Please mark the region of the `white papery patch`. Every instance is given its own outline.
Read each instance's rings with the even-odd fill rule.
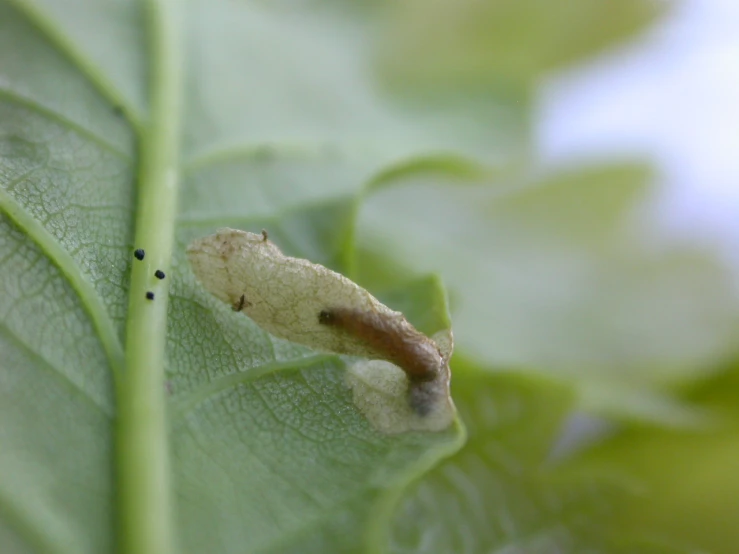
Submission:
[[[377,429],[387,433],[396,433],[411,430],[441,430],[451,423],[454,411],[449,395],[449,359],[452,347],[450,332],[434,341],[416,330],[401,313],[389,309],[368,292],[340,274],[306,260],[285,256],[266,236],[232,229],[221,229],[216,234],[193,241],[187,249],[189,261],[196,276],[208,291],[237,310],[245,313],[264,329],[276,336],[320,350],[368,358],[373,361],[357,362],[349,371],[355,404]]]

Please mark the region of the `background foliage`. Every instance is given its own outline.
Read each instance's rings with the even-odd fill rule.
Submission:
[[[639,207],[649,194],[653,173],[646,161],[541,168],[531,142],[536,95],[542,76],[642,32],[658,17],[663,6],[646,0],[607,3],[573,0],[286,2],[192,0],[173,4],[184,63],[179,205],[176,221],[163,217],[158,226],[176,230],[166,337],[166,382],[176,543],[181,552],[674,552],[733,552],[737,536],[737,373],[734,342],[739,314],[728,274],[707,254],[683,246],[657,247]],[[125,380],[125,333],[130,287],[134,223],[145,181],[140,146],[153,134],[149,83],[166,67],[154,64],[150,49],[160,29],[151,21],[158,2],[0,0],[0,551],[4,552],[101,553],[115,550],[118,507],[115,472],[116,395]],[[453,395],[461,418],[448,432],[387,437],[374,432],[354,407],[342,378],[345,361],[276,340],[202,291],[183,259],[185,244],[221,226],[267,230],[284,252],[328,265],[357,280],[429,333],[454,323]],[[603,430],[594,444],[572,449],[595,420]]]

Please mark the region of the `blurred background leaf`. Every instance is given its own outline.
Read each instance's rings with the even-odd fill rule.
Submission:
[[[583,470],[574,478],[548,462],[549,453],[575,404],[575,398],[570,390],[555,383],[511,373],[493,374],[464,362],[455,364],[454,398],[461,415],[468,423],[468,441],[461,451],[441,463],[414,485],[395,516],[390,537],[390,551],[399,553],[442,552],[502,552],[540,554],[559,552],[647,553],[690,552],[667,535],[661,536],[648,526],[641,526],[635,517],[632,528],[615,533],[609,523],[615,508],[636,497],[627,484],[607,474]]]
[[[661,251],[649,242],[646,225],[639,225],[637,214],[638,198],[646,193],[649,173],[644,165],[574,168],[540,177],[501,177],[472,185],[449,176],[408,176],[370,196],[360,212],[359,248],[371,253],[370,263],[358,271],[364,283],[378,282],[376,257],[381,255],[418,272],[433,271],[442,274],[450,290],[453,320],[460,348],[491,365],[531,367],[565,374],[581,380],[616,376],[621,383],[654,384],[676,383],[702,376],[705,366],[733,353],[739,315],[730,273],[715,259],[691,248],[677,247]]]
[[[735,517],[739,510],[739,481],[735,470],[739,447],[739,406],[736,401],[739,388],[739,371],[735,362],[728,365],[714,377],[695,387],[685,398],[713,414],[712,424],[696,430],[670,429],[648,426],[628,428],[584,451],[570,463],[572,472],[602,471],[628,476],[640,485],[641,493],[631,498],[623,497],[616,503],[610,517],[610,525],[618,532],[629,532],[645,526],[672,538],[673,542],[712,552],[731,552],[739,541]]]
[[[382,64],[392,75],[394,80],[412,83],[420,87],[439,86],[444,82],[453,92],[467,87],[530,86],[545,72],[595,54],[617,41],[626,39],[642,30],[664,10],[665,5],[649,0],[627,0],[617,3],[596,3],[585,0],[498,0],[494,1],[409,0],[401,2],[387,2],[388,35],[383,42],[381,53]]]

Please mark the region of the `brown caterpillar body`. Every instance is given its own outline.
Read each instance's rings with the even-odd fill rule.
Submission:
[[[434,380],[441,372],[443,361],[438,348],[433,341],[418,331],[403,318],[392,318],[376,312],[341,308],[333,308],[320,311],[318,319],[320,324],[334,327],[360,339],[376,352],[378,359],[383,359],[396,365],[404,371],[412,383],[424,382]]]

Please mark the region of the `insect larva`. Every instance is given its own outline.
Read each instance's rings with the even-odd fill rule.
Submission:
[[[378,359],[383,359],[392,363],[403,369],[411,382],[420,382],[433,380],[439,375],[443,361],[436,344],[404,320],[400,323],[397,318],[391,318],[383,313],[345,308],[332,308],[320,311],[318,319],[320,324],[334,327],[363,341],[372,350],[376,352]]]
[[[134,252],[134,257],[138,260],[143,260],[145,256],[145,251],[142,249],[136,249]]]
[[[166,276],[164,272],[158,269],[159,270],[156,270],[154,274],[157,279],[163,280]]]
[[[147,291],[146,294],[146,298],[149,300],[153,300],[155,296],[153,292],[149,291]]]

